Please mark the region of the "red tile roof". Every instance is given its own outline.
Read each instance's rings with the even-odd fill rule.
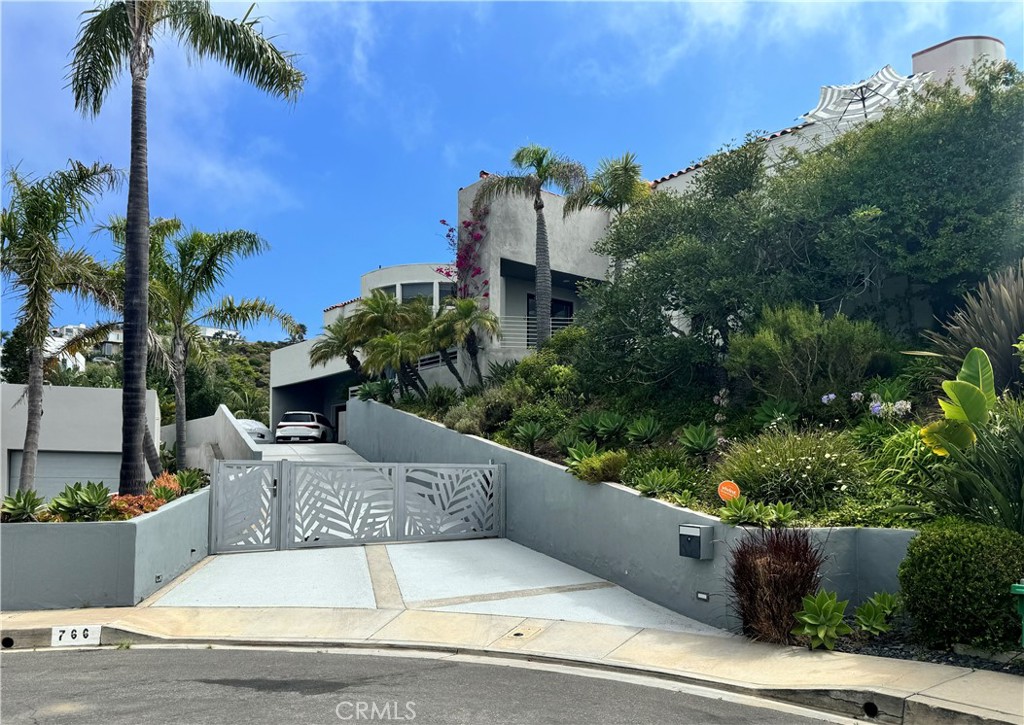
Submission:
[[[757,140],[767,142],[783,136],[788,135],[812,125],[813,122],[805,122],[795,126],[783,129],[773,133],[759,137]],[[698,162],[683,169],[650,182],[652,188],[663,182],[673,179],[700,168],[704,162]]]
[[[325,312],[339,308],[343,307],[352,303],[359,301],[362,297],[357,297],[346,301],[332,305],[324,309],[324,313]]]

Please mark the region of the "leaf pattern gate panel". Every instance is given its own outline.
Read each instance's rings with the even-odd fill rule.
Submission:
[[[277,465],[272,462],[231,462],[217,461],[215,465],[211,503],[212,538],[211,547],[213,553],[272,550],[278,547],[277,535],[280,514],[277,493]]]
[[[500,535],[501,523],[500,469],[496,466],[469,466],[434,464],[400,466],[399,475],[400,492],[399,515],[401,525],[399,536],[404,539],[453,538],[470,538]]]
[[[315,463],[286,463],[284,474],[287,488],[284,548],[295,548],[355,544],[395,539],[395,466],[386,464],[342,465]]]

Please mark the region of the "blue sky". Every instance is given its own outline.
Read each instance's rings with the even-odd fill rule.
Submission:
[[[1024,15],[1022,3],[514,3],[264,2],[256,9],[281,47],[298,53],[309,83],[294,105],[264,96],[213,63],[194,64],[167,39],[158,43],[149,84],[150,190],[153,216],[175,216],[203,231],[249,228],[269,240],[271,252],[239,265],[224,294],[265,296],[317,332],[323,307],[358,295],[359,275],[380,265],[448,260],[440,218],[454,220],[457,189],[476,180],[479,170],[506,171],[512,150],[526,143],[544,144],[593,168],[602,157],[636,152],[649,179],[672,173],[751,130],[772,131],[787,126],[816,104],[819,85],[859,81],[886,64],[910,74],[912,53],[956,35],[994,35],[1006,43],[1008,57],[1021,64]],[[84,3],[1,1],[0,161],[40,175],[64,166],[69,158],[129,166],[129,84],[122,80],[96,120],[77,115],[63,76]],[[91,235],[92,221],[75,238],[102,259],[113,256],[107,239]],[[96,208],[96,220],[125,211],[126,190],[108,194]],[[64,302],[54,324],[94,320],[97,314]],[[268,325],[245,332],[248,339],[281,339],[280,330]],[[219,13],[239,18],[249,4],[214,3]],[[14,326],[15,303],[4,294],[2,328]]]

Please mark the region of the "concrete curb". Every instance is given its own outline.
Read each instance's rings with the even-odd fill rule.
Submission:
[[[586,658],[457,645],[383,640],[269,638],[264,639],[221,637],[168,637],[117,625],[103,625],[100,647],[113,647],[130,644],[263,647],[287,647],[291,648],[414,651],[542,663],[615,673],[637,675],[802,706],[833,714],[875,722],[903,725],[923,725],[927,723],[961,723],[965,725],[1022,725],[1004,713],[883,688],[791,688],[765,687],[746,682],[714,679],[695,672],[682,672],[654,667],[612,663]],[[28,628],[6,628],[0,633],[4,650],[50,650],[50,628]]]

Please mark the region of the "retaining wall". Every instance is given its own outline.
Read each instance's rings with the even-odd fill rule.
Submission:
[[[369,461],[442,462],[475,464],[502,463],[506,468],[506,535],[509,539],[618,584],[643,597],[695,619],[719,627],[732,628],[739,624],[729,607],[727,580],[730,548],[739,538],[756,532],[720,523],[720,519],[642,496],[629,487],[611,483],[591,485],[576,479],[562,467],[477,437],[463,435],[437,424],[378,403],[350,400],[348,410],[348,445]],[[915,531],[897,529],[837,528],[812,530],[813,537],[822,542],[829,558],[824,568],[825,586],[856,605],[877,591],[898,591],[897,568]],[[678,528],[682,523],[714,526],[714,557],[708,561],[680,557]],[[697,598],[698,593],[709,595],[707,601]]]

